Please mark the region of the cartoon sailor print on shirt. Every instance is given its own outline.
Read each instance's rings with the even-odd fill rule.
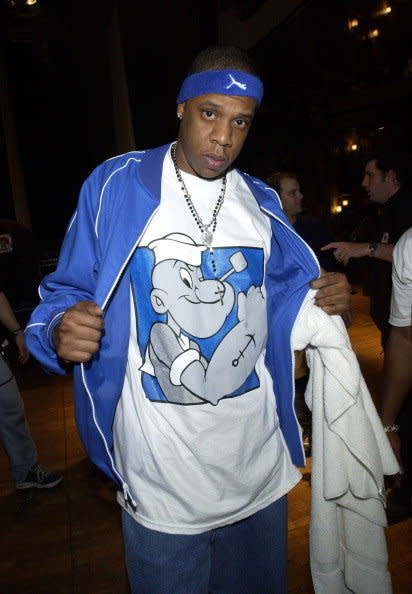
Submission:
[[[173,233],[150,242],[148,246],[137,250],[132,267],[139,344],[144,360],[141,368],[143,385],[148,399],[181,404],[216,404],[224,397],[237,396],[260,385],[254,368],[266,338],[266,311],[261,286],[263,279],[262,250],[254,248],[215,248],[213,256],[218,273],[216,279],[208,270],[209,251],[206,246],[197,244],[188,236],[180,233]],[[135,262],[139,252],[138,260],[146,260],[146,269],[150,273],[151,287],[146,304],[140,299],[142,262]],[[261,273],[253,275],[252,269]]]

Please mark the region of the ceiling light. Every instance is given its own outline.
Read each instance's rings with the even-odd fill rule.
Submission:
[[[349,20],[349,28],[350,30],[354,28],[358,27],[359,23],[358,19],[356,18]]]
[[[30,6],[36,4],[37,2],[37,0],[26,0],[26,5]]]
[[[389,15],[392,11],[392,7],[389,5],[384,5],[384,7],[379,10],[374,14],[377,16],[384,16]]]
[[[374,29],[374,30],[369,31],[368,37],[371,39],[376,38],[379,36],[379,31],[378,29]]]

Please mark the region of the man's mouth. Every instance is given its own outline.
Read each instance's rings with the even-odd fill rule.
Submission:
[[[217,169],[221,169],[225,166],[226,162],[226,158],[222,156],[220,156],[213,154],[204,154],[203,157],[208,167],[213,170]]]

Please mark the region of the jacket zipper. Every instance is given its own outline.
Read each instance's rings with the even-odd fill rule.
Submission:
[[[110,451],[104,434],[96,419],[94,402],[92,394],[87,384],[86,380],[84,364],[81,362],[81,369],[82,381],[90,402],[92,410],[92,414],[94,423],[97,428],[102,440],[114,474],[117,476],[121,484],[124,498],[126,503],[130,503],[135,511],[137,506],[136,502],[132,496],[128,485],[117,469],[112,455]],[[115,280],[101,306],[102,311],[106,308],[114,289],[116,286],[120,277],[139,243],[147,228],[151,222],[159,207],[157,207],[152,213],[147,222],[142,232],[139,236],[128,255],[121,267]]]
[[[288,226],[279,218],[273,213],[265,208],[261,207],[261,210],[271,217],[275,219],[290,231],[304,243],[314,258],[315,264],[316,262],[320,273],[320,267],[317,261],[316,255],[310,246],[300,237],[296,231]],[[295,365],[294,356],[294,352],[292,348],[292,344],[290,342],[290,349],[292,365],[292,375],[291,379],[292,391],[293,403],[295,399],[295,388],[294,375]],[[303,445],[302,440],[300,440],[301,450],[302,455],[304,460],[306,460],[306,456]],[[297,426],[299,425],[294,405],[292,408],[295,419]]]

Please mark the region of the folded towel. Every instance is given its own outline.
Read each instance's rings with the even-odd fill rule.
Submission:
[[[310,531],[311,570],[315,592],[319,594],[341,594],[352,592],[359,594],[391,594],[391,581],[387,566],[387,550],[384,529],[386,525],[384,486],[384,475],[397,474],[399,467],[364,380],[341,317],[327,315],[314,304],[314,291],[310,291],[295,322],[292,334],[292,350],[305,349],[310,373],[305,399],[312,412],[312,474],[311,481],[312,497]]]

